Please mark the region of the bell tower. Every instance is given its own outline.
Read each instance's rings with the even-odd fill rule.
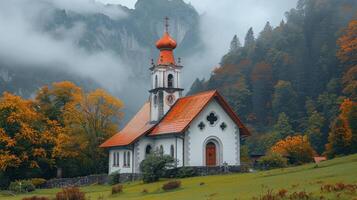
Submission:
[[[165,28],[163,36],[156,42],[156,46],[160,52],[159,57],[156,64],[152,60],[151,74],[152,86],[150,92],[150,111],[151,122],[156,122],[160,120],[167,112],[176,101],[176,100],[182,96],[182,91],[180,78],[182,66],[180,64],[180,59],[178,59],[178,63],[176,63],[173,52],[177,45],[176,41],[170,36],[168,30],[169,26],[168,21],[168,17],[165,17]]]

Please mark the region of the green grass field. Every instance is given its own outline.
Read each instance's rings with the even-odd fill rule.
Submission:
[[[111,200],[117,199],[134,200],[142,199],[147,200],[199,200],[201,199],[208,200],[228,199],[226,200],[243,199],[252,199],[253,196],[257,197],[264,192],[265,193],[268,189],[272,189],[276,191],[280,189],[286,189],[290,192],[297,191],[302,191],[311,192],[318,196],[323,195],[331,199],[338,199],[335,193],[324,194],[320,193],[321,184],[334,183],[340,182],[353,184],[357,184],[357,154],[349,156],[338,158],[321,163],[316,168],[314,163],[301,166],[253,173],[223,175],[199,177],[181,179],[182,187],[173,191],[165,192],[161,189],[162,184],[168,180],[150,184],[144,184],[140,182],[129,183],[124,185],[124,192],[120,194],[111,195],[111,186],[96,185],[81,188],[91,200],[95,200],[99,198]],[[34,195],[53,197],[61,189],[41,189],[25,195],[19,195],[15,196],[7,195],[4,191],[0,195],[0,199],[15,200]],[[357,194],[347,194],[343,193],[339,199],[357,199]],[[145,194],[142,192],[145,188],[149,192]]]

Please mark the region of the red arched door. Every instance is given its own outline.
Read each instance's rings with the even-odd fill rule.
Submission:
[[[206,144],[206,166],[216,166],[216,145],[212,142],[210,142]]]

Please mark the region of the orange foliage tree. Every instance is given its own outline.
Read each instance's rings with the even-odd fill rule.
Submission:
[[[326,145],[326,153],[329,157],[333,157],[336,155],[344,155],[357,152],[357,132],[356,128],[357,116],[357,103],[352,101],[349,99],[345,99],[343,103],[341,104],[340,109],[340,114],[333,123],[330,130],[328,139],[328,143]]]
[[[355,19],[350,22],[344,34],[338,39],[337,43],[340,47],[337,53],[337,55],[340,60],[346,68],[346,71],[343,76],[342,80],[344,84],[344,88],[343,92],[346,94],[350,95],[350,96],[353,100],[357,100],[357,36],[356,38],[357,32],[357,20]]]
[[[64,129],[58,125],[56,121],[50,120],[43,115],[37,112],[34,102],[30,100],[25,100],[20,97],[5,92],[0,99],[0,171],[7,173],[12,178],[22,178],[27,173],[26,169],[36,169],[40,170],[40,166],[53,166],[57,157],[65,157],[69,155],[64,146],[69,141],[65,134]]]
[[[271,152],[276,153],[278,153],[288,158],[290,163],[293,164],[299,164],[311,162],[315,153],[314,149],[312,148],[307,136],[297,135],[295,136],[289,136],[284,139],[279,141],[274,145],[271,148]]]

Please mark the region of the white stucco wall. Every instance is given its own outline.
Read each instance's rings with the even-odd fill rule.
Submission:
[[[132,173],[133,161],[133,153],[131,149],[125,148],[120,148],[116,149],[110,149],[109,152],[109,174],[110,174],[119,170],[120,173]],[[124,166],[124,152],[127,152],[130,151],[130,166]],[[114,166],[114,158],[113,156],[115,152],[119,153],[119,164],[118,166]]]
[[[240,165],[240,153],[239,130],[234,122],[219,104],[216,100],[212,100],[207,106],[191,124],[186,134],[186,152],[187,150],[186,159],[186,166],[206,166],[205,157],[205,145],[209,139],[216,140],[219,144],[219,148],[217,148],[217,164],[221,165],[226,162],[229,165]],[[218,120],[216,122],[213,126],[210,125],[206,118],[212,111],[218,116]],[[205,128],[201,131],[198,125],[201,121],[205,124]],[[225,122],[227,126],[223,131],[220,127],[222,122]]]

